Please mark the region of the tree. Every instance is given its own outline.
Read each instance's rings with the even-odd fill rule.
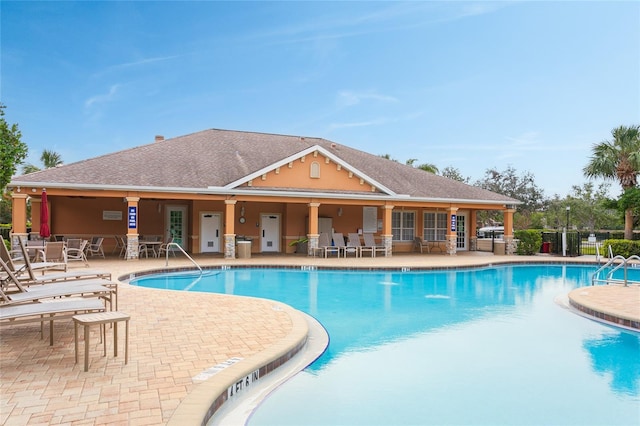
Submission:
[[[28,152],[28,147],[25,143],[21,141],[21,133],[17,124],[9,125],[4,118],[4,105],[0,103],[0,194],[3,193],[6,186],[10,181],[16,171],[18,166],[22,163],[27,156]]]
[[[534,177],[531,173],[527,172],[519,176],[513,167],[509,166],[505,171],[499,171],[495,169],[487,169],[483,180],[477,181],[475,185],[493,192],[508,196],[523,201],[522,205],[518,206],[518,211],[529,213],[541,210],[546,206],[543,191],[535,185]]]
[[[45,149],[41,154],[40,159],[45,169],[53,168],[63,164],[63,161],[60,155],[56,152]],[[26,174],[36,172],[42,169],[32,164],[26,164],[23,168],[23,173]]]
[[[584,175],[589,178],[603,178],[607,180],[618,180],[624,192],[637,187],[640,170],[640,125],[632,126],[620,126],[612,130],[612,141],[604,141],[592,146],[592,155],[589,162],[583,169]],[[624,233],[625,239],[632,239],[633,229],[633,206],[627,206],[625,210],[625,228]]]
[[[470,181],[470,177],[464,177],[460,171],[460,170],[456,168],[451,166],[446,166],[442,171],[441,176],[458,181],[463,183],[467,183],[467,185]]]

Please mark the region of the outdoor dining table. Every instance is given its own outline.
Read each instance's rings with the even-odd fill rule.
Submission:
[[[158,240],[139,240],[139,247],[141,247],[145,246],[151,249],[153,252],[154,257],[158,257],[159,255],[159,249],[163,242]]]

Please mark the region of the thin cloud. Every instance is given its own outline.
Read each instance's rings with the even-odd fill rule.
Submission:
[[[102,76],[109,73],[138,67],[159,62],[162,62],[180,58],[186,55],[171,55],[169,56],[162,56],[146,58],[141,59],[136,61],[128,62],[112,65],[107,67],[103,70],[95,73],[93,75],[94,78]]]
[[[338,105],[345,107],[356,105],[360,103],[365,100],[371,100],[385,102],[398,102],[397,98],[390,96],[382,95],[372,92],[342,91],[338,93],[338,97],[337,101]]]
[[[94,106],[110,102],[114,99],[119,89],[120,85],[118,84],[114,84],[109,89],[108,93],[104,94],[96,95],[91,97],[85,101],[85,108],[89,109]]]
[[[389,122],[385,119],[376,119],[378,120],[365,121],[361,122],[345,123],[333,123],[329,125],[330,130],[342,129],[345,128],[366,127],[379,125]]]

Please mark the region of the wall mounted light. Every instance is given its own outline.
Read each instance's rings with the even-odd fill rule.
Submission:
[[[240,210],[240,216],[244,216],[245,214],[245,208],[243,205]]]
[[[338,216],[342,216],[343,212],[343,210],[340,206],[340,208],[338,208],[337,213]]]

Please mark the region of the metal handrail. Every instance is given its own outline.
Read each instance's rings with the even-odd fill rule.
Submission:
[[[603,282],[606,284],[613,282],[620,283],[620,282],[624,283],[624,286],[628,286],[629,281],[628,280],[627,268],[629,261],[634,260],[640,261],[640,257],[637,255],[633,255],[626,259],[623,255],[618,255],[611,258],[607,263],[602,266],[596,271],[592,277],[592,286],[596,284],[596,282]],[[597,278],[601,272],[605,269],[614,265],[616,260],[620,261],[620,263],[617,263],[615,267],[609,271],[605,279],[601,279]],[[613,279],[613,275],[619,268],[624,268],[624,280],[619,280]]]
[[[618,280],[613,280],[612,277],[614,272],[622,267],[624,267],[624,278],[623,280],[624,286],[628,286],[628,282],[627,266],[629,261],[635,258],[636,260],[640,261],[640,257],[637,255],[633,255],[628,258],[624,259],[623,263],[622,263],[618,265],[609,272],[607,276],[607,282],[616,281],[620,281]]]
[[[177,247],[198,269],[202,274],[203,270],[202,269],[193,258],[177,243],[173,242],[171,242],[167,244],[166,251],[166,262],[165,266],[168,267],[169,257],[169,248],[173,246]]]

